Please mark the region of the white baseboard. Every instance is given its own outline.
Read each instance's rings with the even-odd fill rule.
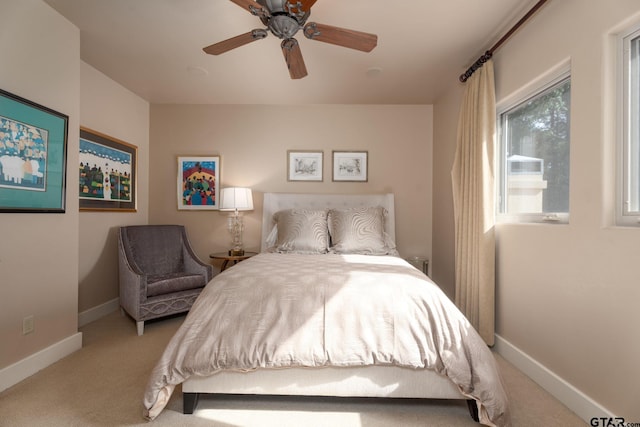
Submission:
[[[112,300],[82,312],[78,314],[78,327],[81,327],[85,325],[101,318],[119,309],[119,297]]]
[[[525,374],[575,413],[587,423],[594,417],[616,417],[611,412],[585,394],[515,346],[503,338],[496,334],[494,349],[495,351]]]
[[[82,333],[78,332],[42,350],[0,370],[0,392],[12,386],[65,357],[74,352],[82,348]]]

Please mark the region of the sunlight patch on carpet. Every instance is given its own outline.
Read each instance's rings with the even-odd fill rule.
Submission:
[[[256,410],[212,409],[201,409],[193,413],[196,417],[235,426],[258,426],[262,427],[273,426],[281,427],[284,426],[305,426],[309,427],[334,426],[338,425],[342,427],[362,427],[359,413],[314,411],[280,411]]]

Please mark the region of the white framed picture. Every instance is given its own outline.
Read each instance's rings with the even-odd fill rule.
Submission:
[[[368,151],[333,151],[333,181],[354,182],[367,182],[368,178]]]
[[[319,182],[323,181],[323,151],[305,150],[287,150],[287,168],[288,172],[287,179],[289,181],[314,181]]]

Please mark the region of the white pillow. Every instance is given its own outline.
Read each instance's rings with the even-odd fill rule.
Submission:
[[[323,254],[328,252],[329,248],[329,241],[327,221],[327,210],[295,209],[288,209],[274,213],[274,219],[277,229],[277,238],[273,250],[277,252],[288,253],[296,253]]]
[[[379,207],[360,207],[343,210],[331,209],[328,213],[328,225],[331,242],[330,252],[342,254],[359,254],[376,255],[397,254],[394,243],[386,233],[384,229],[387,212],[385,208]]]

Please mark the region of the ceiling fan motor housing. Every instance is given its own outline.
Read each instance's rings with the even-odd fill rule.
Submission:
[[[258,4],[266,8],[269,12],[270,16],[261,17],[262,21],[276,37],[283,39],[288,39],[293,37],[303,26],[309,16],[309,12],[302,12],[300,3],[292,0],[256,0]]]
[[[277,37],[283,39],[288,39],[293,37],[297,33],[300,28],[300,25],[297,20],[287,15],[273,15],[270,19],[267,25],[271,32]]]

